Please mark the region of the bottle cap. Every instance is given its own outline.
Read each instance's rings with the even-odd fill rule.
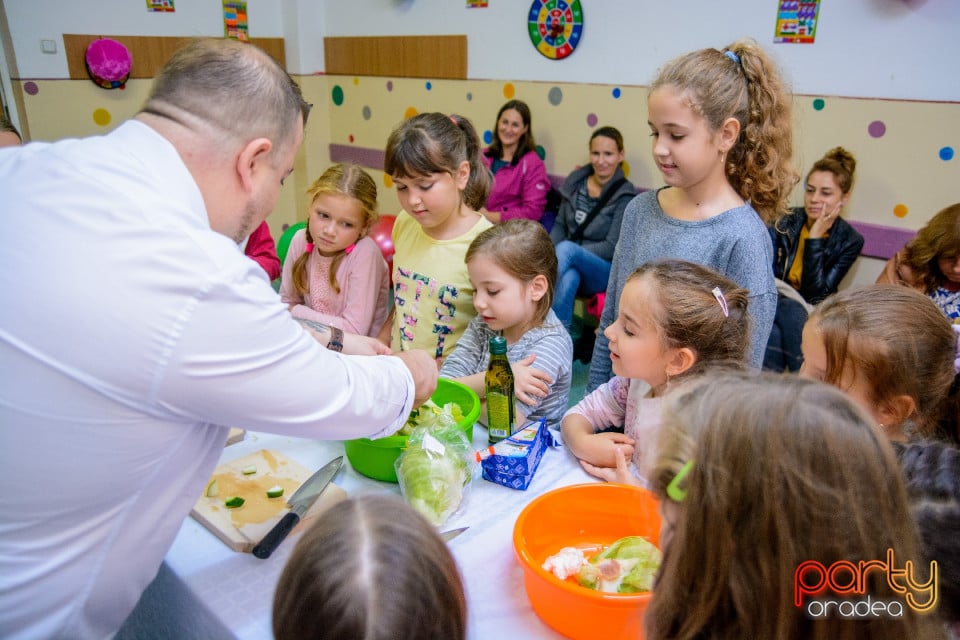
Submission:
[[[494,336],[490,338],[489,345],[491,355],[502,355],[507,353],[507,342],[505,338],[501,336]]]

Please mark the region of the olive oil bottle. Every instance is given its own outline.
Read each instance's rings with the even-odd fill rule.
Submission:
[[[514,377],[510,364],[507,358],[507,343],[504,337],[495,336],[490,339],[489,345],[490,357],[488,368],[485,375],[485,381],[489,442],[493,444],[512,435],[516,431]]]

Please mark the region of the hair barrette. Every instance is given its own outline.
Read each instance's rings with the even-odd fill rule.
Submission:
[[[714,287],[712,290],[713,295],[719,304],[722,310],[725,317],[729,317],[729,313],[728,304],[726,299],[723,293],[719,287]]]
[[[742,64],[739,56],[734,52],[730,50],[727,50],[723,52],[725,56],[730,59],[738,65]]]
[[[687,488],[681,488],[680,484],[686,477],[692,469],[695,461],[691,459],[685,463],[683,467],[678,472],[671,481],[666,488],[666,493],[668,497],[677,502],[682,502],[686,499],[687,492]]]
[[[448,116],[450,120],[454,125],[459,127],[459,125],[456,119],[453,115],[449,115],[451,116]]]
[[[305,248],[306,253],[312,253],[314,249],[314,243],[310,242],[306,244],[306,250]]]

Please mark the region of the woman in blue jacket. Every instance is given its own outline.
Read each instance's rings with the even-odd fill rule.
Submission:
[[[797,371],[800,365],[800,345],[802,328],[810,308],[835,292],[859,255],[865,239],[839,215],[850,198],[856,162],[851,153],[841,147],[835,147],[813,165],[805,181],[804,207],[796,207],[769,228],[774,249],[774,276],[780,280],[777,312],[764,360],[764,368],[775,371]]]

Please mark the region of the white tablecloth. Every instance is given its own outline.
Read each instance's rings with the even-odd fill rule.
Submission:
[[[288,538],[268,560],[260,560],[248,554],[234,552],[200,524],[187,517],[158,575],[117,639],[150,637],[272,639],[271,624],[272,599],[277,579],[297,539]],[[527,491],[516,491],[481,479],[478,473],[460,510],[442,526],[443,530],[466,526],[470,529],[449,543],[463,575],[468,603],[469,639],[484,640],[505,636],[529,639],[553,639],[563,637],[542,623],[529,604],[512,544],[513,525],[521,509],[536,496],[557,487],[594,481],[563,447],[547,449]],[[225,448],[221,463],[261,449],[278,450],[313,470],[344,452],[341,442],[323,442],[249,432],[243,442]],[[347,462],[335,482],[351,496],[384,491],[399,493],[398,485],[371,480],[355,472]],[[478,425],[473,432],[476,449],[486,446],[486,430]]]

